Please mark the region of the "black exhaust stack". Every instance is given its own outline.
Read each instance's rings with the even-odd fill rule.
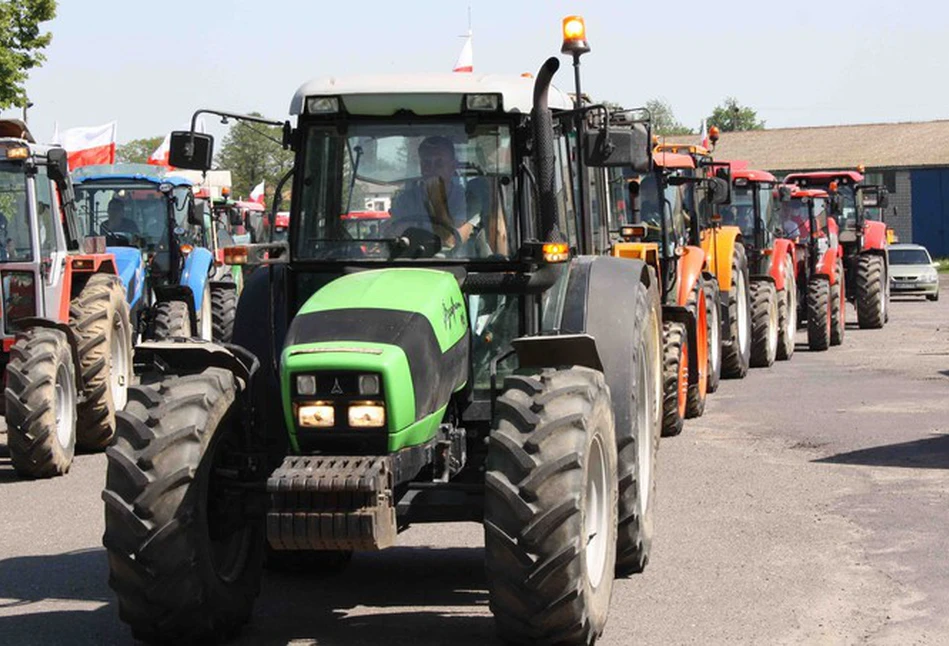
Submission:
[[[554,131],[552,114],[548,107],[548,93],[552,79],[561,64],[557,58],[551,57],[542,66],[536,77],[534,86],[532,116],[533,154],[538,192],[540,221],[540,240],[547,242],[561,241],[563,237],[558,227],[559,214],[555,191],[555,164]]]

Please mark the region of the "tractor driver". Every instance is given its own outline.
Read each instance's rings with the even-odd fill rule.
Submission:
[[[431,231],[437,235],[446,249],[464,243],[481,228],[480,214],[468,220],[467,196],[465,187],[456,173],[457,167],[454,145],[449,138],[441,136],[429,136],[422,141],[418,149],[421,179],[409,183],[393,197],[391,212],[391,225],[397,229],[415,227]],[[456,232],[462,240],[455,240]]]
[[[125,206],[122,200],[114,198],[108,203],[108,220],[101,225],[102,234],[117,233],[125,233],[139,235],[139,229],[137,224],[132,219],[125,217]]]

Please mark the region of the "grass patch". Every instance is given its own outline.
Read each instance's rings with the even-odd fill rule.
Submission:
[[[949,273],[949,258],[938,258],[933,260],[937,267],[937,271],[940,273]]]

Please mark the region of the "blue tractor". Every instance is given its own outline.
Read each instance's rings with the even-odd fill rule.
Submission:
[[[192,181],[165,173],[161,167],[138,164],[117,164],[81,167],[73,173],[77,211],[88,235],[105,237],[106,249],[115,255],[118,272],[126,289],[136,338],[161,340],[176,337],[194,337],[221,342],[230,342],[231,327],[219,325],[222,320],[232,322],[237,290],[235,283],[227,279],[215,280],[217,269],[206,226],[203,201],[195,200]],[[213,312],[222,307],[232,308],[231,312]]]

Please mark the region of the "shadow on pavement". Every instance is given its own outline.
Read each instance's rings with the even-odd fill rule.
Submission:
[[[912,468],[941,469],[949,469],[949,435],[941,434],[928,438],[895,444],[879,446],[835,455],[815,460],[813,462],[855,465]]]
[[[267,573],[251,624],[245,628],[237,644],[283,645],[294,639],[326,646],[394,644],[496,644],[493,617],[488,613],[483,548],[451,548],[397,547],[377,553],[357,554],[349,568],[341,574],[324,578]]]
[[[949,369],[945,370],[938,371],[938,373],[944,376],[949,377]]]

